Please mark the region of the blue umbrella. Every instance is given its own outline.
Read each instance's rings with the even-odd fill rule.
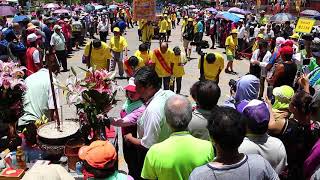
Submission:
[[[98,5],[93,7],[97,10],[98,10],[106,8],[107,7],[102,5]]]
[[[275,15],[270,18],[270,21],[273,22],[282,23],[288,21],[292,21],[296,20],[296,17],[289,13],[279,13]]]
[[[21,15],[14,17],[12,21],[14,23],[16,23],[21,22],[26,20],[30,20],[28,16],[24,15]]]
[[[242,19],[246,18],[245,17],[244,15],[235,13],[230,13],[233,14]]]
[[[86,4],[88,5],[84,5],[86,6],[84,7],[86,12],[90,12],[94,10],[95,10],[94,6],[90,5],[91,4]]]
[[[221,12],[217,14],[216,17],[217,18],[223,18],[234,22],[238,22],[240,19],[240,17],[236,16],[236,15],[229,12]]]
[[[119,6],[116,5],[110,5],[108,9],[115,9]]]

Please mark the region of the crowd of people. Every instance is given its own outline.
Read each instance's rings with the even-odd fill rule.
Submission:
[[[47,16],[32,16],[30,21],[22,21],[18,23],[8,23],[5,18],[0,20],[0,60],[17,62],[26,67],[26,81],[27,90],[24,96],[24,114],[18,121],[18,130],[22,130],[32,124],[44,114],[51,119],[55,119],[53,111],[55,107],[48,72],[46,58],[53,58],[57,62],[51,65],[54,81],[62,66],[62,72],[69,71],[67,58],[74,51],[85,45],[82,61],[88,68],[103,69],[114,71],[118,65],[119,78],[128,78],[128,85],[124,87],[126,99],[118,117],[110,118],[112,126],[121,127],[124,157],[128,167],[128,176],[117,170],[117,151],[108,141],[95,141],[79,150],[79,158],[84,162],[82,172],[85,178],[130,179],[157,179],[161,180],[178,179],[202,180],[207,179],[286,179],[290,180],[315,179],[320,178],[320,122],[320,43],[319,28],[314,28],[311,33],[302,35],[294,32],[295,22],[286,21],[281,24],[269,22],[263,10],[258,16],[251,14],[237,22],[216,17],[214,13],[204,10],[194,13],[170,7],[165,7],[157,22],[142,20],[133,21],[130,8],[119,8],[112,10],[104,10],[87,13],[74,11],[72,17],[61,16],[54,18]],[[246,58],[250,53],[248,73],[239,79],[230,81],[230,98],[222,104],[218,104],[221,94],[221,72],[237,75],[232,62],[236,59]],[[199,80],[191,86],[189,94],[193,101],[181,95],[183,77],[186,73],[184,67],[190,61],[193,44],[199,56],[198,68],[200,72]],[[138,28],[137,32],[141,43],[134,54],[128,58],[128,46],[132,46],[125,37],[127,28],[134,28],[134,23]],[[181,47],[170,47],[170,38],[172,30],[181,26]],[[47,166],[27,172],[25,179],[30,179],[47,171]],[[159,47],[151,49],[151,41],[157,34],[159,39]],[[206,34],[212,40],[210,51],[203,53],[202,49],[210,47],[205,40]],[[214,50],[217,45],[225,50],[227,65],[224,65],[225,55]],[[52,173],[62,177],[59,167],[51,166]],[[67,174],[62,172],[64,179],[73,179]],[[55,96],[59,97],[58,89]],[[91,39],[85,44],[85,39]]]

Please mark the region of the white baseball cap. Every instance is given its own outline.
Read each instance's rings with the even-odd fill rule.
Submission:
[[[53,29],[55,30],[58,29],[62,29],[62,27],[58,25],[54,25]]]
[[[30,34],[27,36],[27,41],[30,42],[35,42],[37,39],[37,35],[34,33]]]

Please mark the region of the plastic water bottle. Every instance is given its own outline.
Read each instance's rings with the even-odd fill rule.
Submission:
[[[75,169],[77,174],[80,175],[82,174],[82,170],[81,172],[83,164],[81,161],[78,161],[76,164],[76,169]]]

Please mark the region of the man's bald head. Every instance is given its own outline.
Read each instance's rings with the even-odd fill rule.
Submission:
[[[168,43],[164,42],[163,41],[160,45],[160,49],[161,53],[166,53],[168,49]]]
[[[192,118],[192,107],[190,102],[186,97],[179,95],[174,95],[169,98],[166,102],[165,107],[165,112],[166,120],[169,125],[173,131],[177,132],[178,131],[183,131],[187,130],[188,125]]]

